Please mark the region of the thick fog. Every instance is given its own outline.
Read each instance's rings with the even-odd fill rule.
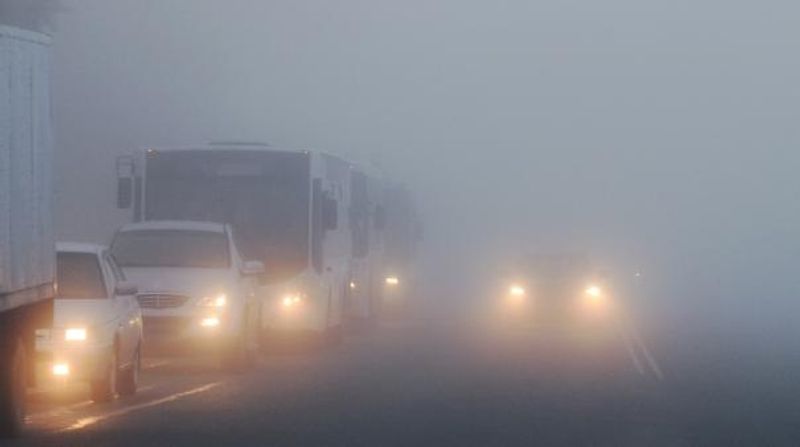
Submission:
[[[62,238],[104,241],[129,215],[115,210],[114,157],[139,147],[201,143],[211,140],[262,140],[281,147],[318,149],[377,163],[416,192],[425,224],[423,267],[431,288],[429,299],[455,303],[464,296],[478,297],[498,265],[523,251],[585,251],[607,263],[618,278],[630,278],[639,270],[646,285],[638,299],[654,310],[703,315],[730,322],[769,322],[772,327],[788,327],[789,322],[771,317],[797,311],[800,212],[797,177],[800,103],[797,19],[800,9],[794,2],[697,1],[645,2],[630,0],[586,1],[359,1],[65,0],[55,33],[54,112],[57,121],[59,222]]]

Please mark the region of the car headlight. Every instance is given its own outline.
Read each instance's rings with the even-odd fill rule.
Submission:
[[[518,284],[512,284],[509,288],[509,295],[515,297],[521,297],[526,295],[526,291],[524,287]]]
[[[399,278],[396,276],[387,276],[385,279],[385,283],[390,286],[395,286],[399,285]]]
[[[291,292],[283,295],[281,302],[283,307],[287,308],[294,307],[298,305],[302,302],[303,298],[303,294],[295,292]]]
[[[74,327],[72,328],[67,328],[64,333],[65,341],[72,342],[81,342],[86,340],[88,335],[87,334],[88,330],[84,327]]]
[[[208,296],[204,297],[198,302],[197,306],[204,307],[221,308],[227,306],[227,298],[226,294],[222,293],[215,296]]]
[[[207,316],[209,317],[205,317],[200,320],[200,324],[202,327],[209,328],[214,328],[220,325],[220,321],[219,317],[215,316]]]
[[[587,296],[593,298],[600,298],[603,294],[603,293],[602,289],[598,286],[591,284],[584,291]]]

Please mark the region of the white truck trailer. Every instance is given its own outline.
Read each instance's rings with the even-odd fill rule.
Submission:
[[[53,191],[51,118],[49,87],[49,38],[39,33],[0,26],[0,438],[18,435],[24,422],[25,408],[25,387],[32,382],[35,329],[52,326],[52,302],[55,292],[55,254],[52,212]]]

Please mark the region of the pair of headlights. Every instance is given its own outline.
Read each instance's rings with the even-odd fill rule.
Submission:
[[[597,299],[603,297],[603,292],[602,288],[594,284],[589,284],[584,290],[584,295],[590,298]],[[508,292],[510,296],[515,297],[522,297],[527,295],[527,290],[522,285],[516,284],[512,284],[509,288]]]

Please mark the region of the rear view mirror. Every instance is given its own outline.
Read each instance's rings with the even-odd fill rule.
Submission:
[[[323,226],[325,230],[333,230],[337,229],[338,225],[338,202],[334,199],[326,195],[323,200]]]
[[[262,275],[265,273],[265,267],[263,263],[259,261],[246,261],[243,265],[242,270],[242,274],[247,276],[251,276]]]
[[[132,178],[127,177],[125,178],[119,178],[117,188],[117,208],[122,209],[128,209],[132,206],[133,192],[133,183]]]
[[[138,294],[138,289],[137,285],[129,282],[121,281],[116,284],[115,291],[115,295],[122,296],[129,296]]]

